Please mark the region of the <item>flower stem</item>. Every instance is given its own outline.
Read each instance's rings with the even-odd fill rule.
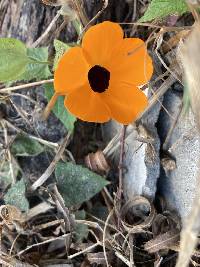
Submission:
[[[48,117],[56,102],[59,95],[58,93],[54,93],[54,94],[46,107],[43,114],[43,118],[46,120]]]

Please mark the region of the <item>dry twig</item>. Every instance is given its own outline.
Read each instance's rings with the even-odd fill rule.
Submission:
[[[40,178],[35,182],[34,183],[30,188],[30,190],[34,191],[45,182],[50,177],[54,170],[56,166],[56,165],[62,156],[62,155],[69,140],[70,136],[70,134],[68,134],[64,139],[58,150],[58,151],[54,159],[46,170]]]
[[[0,89],[0,93],[8,93],[12,91],[24,89],[29,89],[29,88],[45,84],[51,83],[55,80],[51,79],[48,79],[50,80],[44,80],[36,82],[28,83],[29,84],[24,84],[16,86],[8,87]]]

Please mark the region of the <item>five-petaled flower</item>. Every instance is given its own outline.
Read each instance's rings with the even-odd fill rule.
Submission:
[[[127,124],[135,120],[139,114],[144,110],[148,103],[147,98],[143,92],[138,87],[148,82],[152,75],[153,69],[152,61],[147,52],[145,44],[141,39],[135,38],[123,38],[123,29],[116,23],[107,21],[91,27],[85,34],[82,41],[82,46],[72,48],[64,54],[60,60],[54,76],[54,85],[56,95],[65,95],[65,106],[70,112],[83,121],[94,122],[105,122],[112,119],[124,124]]]

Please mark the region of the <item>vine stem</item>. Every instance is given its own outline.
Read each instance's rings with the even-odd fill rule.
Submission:
[[[125,145],[125,141],[127,125],[123,125],[122,127],[120,141],[120,155],[118,168],[119,172],[119,180],[117,192],[115,198],[115,214],[117,218],[116,217],[117,227],[119,230],[121,227],[120,211],[121,209],[121,202],[123,191],[123,177],[124,163],[125,149],[124,151]]]
[[[120,201],[122,196],[123,190],[123,177],[124,161],[125,152],[124,150],[125,146],[125,142],[126,132],[127,126],[125,125],[123,125],[121,134],[120,147],[120,155],[118,168],[119,170],[119,183],[117,195],[118,200]]]

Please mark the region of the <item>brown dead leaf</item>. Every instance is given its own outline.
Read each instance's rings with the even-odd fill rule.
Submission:
[[[85,159],[86,166],[93,171],[94,171],[101,174],[103,172],[107,173],[110,169],[110,168],[105,157],[104,153],[102,151],[98,151],[95,153],[91,153],[86,156]]]
[[[145,244],[144,249],[150,253],[154,253],[160,251],[158,250],[166,249],[175,244],[179,241],[180,237],[180,234],[178,230],[172,230],[162,234],[158,235],[157,237],[149,241]]]

